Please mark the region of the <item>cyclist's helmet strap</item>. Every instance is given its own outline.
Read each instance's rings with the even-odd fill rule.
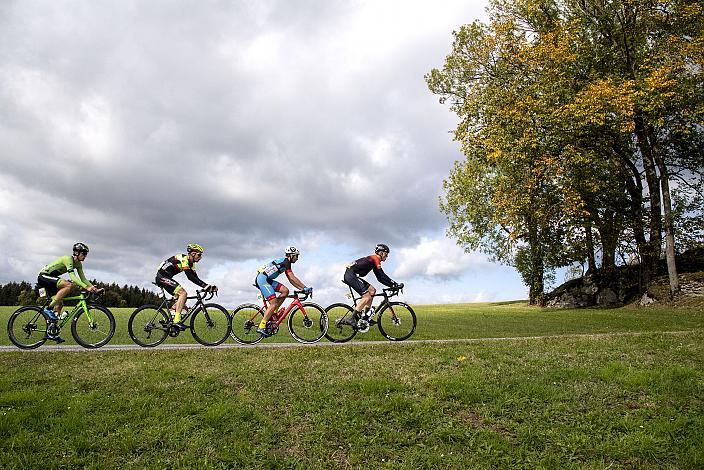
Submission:
[[[79,242],[78,242],[73,245],[73,251],[76,252],[88,253],[90,251],[89,250],[88,246],[83,243]]]
[[[380,243],[376,245],[375,249],[375,253],[385,252],[386,254],[390,253],[390,250],[387,244]]]
[[[187,252],[189,253],[193,252],[202,253],[205,251],[201,245],[194,243],[192,243],[187,245]]]

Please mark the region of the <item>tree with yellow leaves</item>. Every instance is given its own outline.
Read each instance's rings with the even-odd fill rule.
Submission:
[[[531,302],[539,302],[546,272],[574,261],[586,261],[593,270],[598,252],[602,268],[614,267],[617,246],[624,241],[633,243],[642,262],[643,285],[647,285],[662,251],[663,231],[672,293],[678,290],[675,261],[675,223],[702,217],[696,189],[702,185],[702,142],[704,107],[702,48],[704,13],[700,2],[611,0],[494,0],[489,25],[476,22],[454,33],[453,49],[441,70],[433,69],[426,77],[429,88],[461,118],[455,133],[466,159],[458,163],[445,184],[445,195],[440,204],[450,221],[449,233],[468,249],[480,249],[518,268],[529,286]],[[673,211],[671,181],[677,182],[679,209],[689,204],[689,209]]]

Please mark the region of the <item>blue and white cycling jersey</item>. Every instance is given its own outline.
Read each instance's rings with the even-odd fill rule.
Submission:
[[[292,272],[291,261],[285,257],[281,257],[283,258],[278,258],[272,261],[268,264],[258,269],[258,273],[264,275],[269,281],[273,280],[281,274],[287,272]]]

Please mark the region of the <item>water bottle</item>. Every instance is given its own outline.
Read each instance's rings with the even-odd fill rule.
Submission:
[[[363,315],[362,317],[364,320],[368,320],[374,315],[375,311],[375,307],[372,306],[372,307],[367,310]]]
[[[65,310],[58,315],[58,319],[61,320],[65,319],[66,318],[68,313]]]

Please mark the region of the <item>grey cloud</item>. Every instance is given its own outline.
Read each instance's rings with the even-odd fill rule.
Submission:
[[[444,219],[436,210],[440,184],[458,153],[445,131],[453,126],[452,120],[425,88],[422,76],[448,51],[453,23],[443,32],[428,31],[408,39],[392,56],[372,59],[347,67],[345,53],[356,50],[354,44],[337,44],[354,6],[349,2],[102,2],[67,5],[63,2],[5,2],[0,27],[0,150],[3,174],[27,205],[4,215],[17,233],[32,230],[34,220],[57,239],[72,240],[77,234],[106,248],[94,261],[96,268],[129,277],[132,270],[148,269],[110,261],[128,253],[133,259],[160,257],[191,239],[209,245],[216,259],[239,260],[255,257],[288,240],[319,232],[365,247],[379,240],[408,245],[419,239],[419,233],[443,227]],[[245,51],[268,34],[279,38],[278,62],[257,68],[247,61]],[[374,141],[388,138],[393,144],[388,165],[375,165],[358,138]],[[354,174],[365,180],[359,188],[349,183]]]

